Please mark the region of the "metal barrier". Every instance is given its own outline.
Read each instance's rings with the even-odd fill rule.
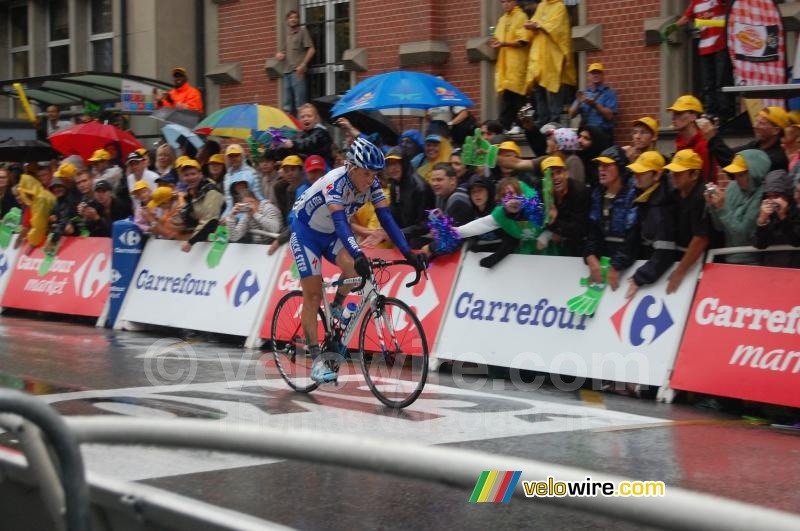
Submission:
[[[761,249],[750,246],[729,247],[712,249],[707,250],[705,263],[711,263],[718,256],[741,253],[758,253],[778,251],[792,251],[800,253],[800,247],[797,247],[789,245],[776,245]]]
[[[70,417],[66,422],[82,443],[139,444],[214,450],[294,459],[389,474],[472,490],[483,470],[520,470],[522,479],[544,480],[551,475],[561,481],[584,482],[589,475],[593,481],[621,482],[629,479],[554,464],[452,448],[425,447],[408,443],[302,430],[290,431],[236,424],[186,419],[170,419],[166,420],[90,417]],[[563,497],[535,498],[541,502],[652,527],[667,529],[715,530],[742,530],[763,529],[795,531],[800,528],[800,516],[668,486],[665,497],[651,498],[598,497]],[[514,493],[517,498],[524,498],[524,488],[520,481]]]

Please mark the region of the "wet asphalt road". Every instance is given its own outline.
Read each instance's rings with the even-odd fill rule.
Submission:
[[[457,368],[433,375],[420,400],[403,412],[385,409],[355,376],[336,388],[324,388],[308,396],[292,393],[277,375],[269,352],[243,350],[233,343],[169,337],[170,331],[141,333],[108,331],[85,324],[38,320],[4,315],[0,320],[0,386],[20,388],[40,395],[64,415],[111,414],[155,418],[176,417],[213,419],[218,422],[245,422],[277,427],[297,427],[486,451],[648,480],[800,513],[800,494],[795,483],[800,474],[800,435],[748,423],[737,415],[680,404],[667,405],[648,400],[582,390],[568,391],[476,376],[461,376]],[[469,504],[469,492],[419,482],[300,462],[205,452],[90,445],[82,447],[90,470],[142,482],[301,529],[419,529],[512,527],[641,529],[595,516],[569,512],[528,500],[515,500],[506,504]]]

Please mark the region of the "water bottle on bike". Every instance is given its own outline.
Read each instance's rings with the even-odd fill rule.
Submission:
[[[352,317],[358,310],[358,306],[352,302],[347,303],[342,312],[340,321],[340,325],[342,329],[346,329],[349,322]]]

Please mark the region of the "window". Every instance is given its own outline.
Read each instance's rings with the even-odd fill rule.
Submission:
[[[50,0],[49,4],[48,29],[48,53],[49,69],[50,73],[65,73],[70,71],[69,49],[70,43],[69,13],[68,0]]]
[[[27,5],[17,5],[9,8],[8,34],[9,38],[9,74],[12,79],[24,78],[30,76],[30,42]],[[9,109],[13,117],[22,118],[27,117],[18,99],[11,99]]]
[[[91,0],[90,13],[90,32],[89,63],[92,70],[103,72],[109,72],[113,71],[113,55],[112,0]]]
[[[308,78],[309,100],[327,95],[342,94],[350,88],[350,73],[344,70],[342,59],[344,51],[350,47],[350,0],[300,0],[301,20],[309,30],[316,52],[311,62]]]

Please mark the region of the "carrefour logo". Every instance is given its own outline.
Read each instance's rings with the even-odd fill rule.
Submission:
[[[5,254],[6,253],[0,252],[0,277],[2,277],[7,271],[9,266],[8,265],[8,260]]]
[[[632,345],[636,347],[646,344],[652,344],[672,326],[674,322],[663,299],[659,301],[651,295],[644,296],[632,312],[627,311],[634,299],[628,301],[616,312],[610,318],[619,339],[623,341],[627,340]],[[651,338],[646,340],[644,333],[649,327],[653,331],[647,335]],[[659,312],[651,311],[653,307],[657,308],[659,304],[661,308]],[[625,332],[626,328],[628,331],[627,338]]]
[[[141,241],[141,236],[139,232],[135,230],[129,230],[122,233],[118,238],[121,244],[131,247],[138,246]]]
[[[226,283],[225,288],[227,300],[236,308],[243,306],[255,298],[260,289],[257,276],[253,271],[248,269],[235,275]]]
[[[110,280],[110,258],[104,253],[97,253],[85,261],[73,275],[75,294],[85,299],[93,298],[100,294],[104,287],[108,285]]]

